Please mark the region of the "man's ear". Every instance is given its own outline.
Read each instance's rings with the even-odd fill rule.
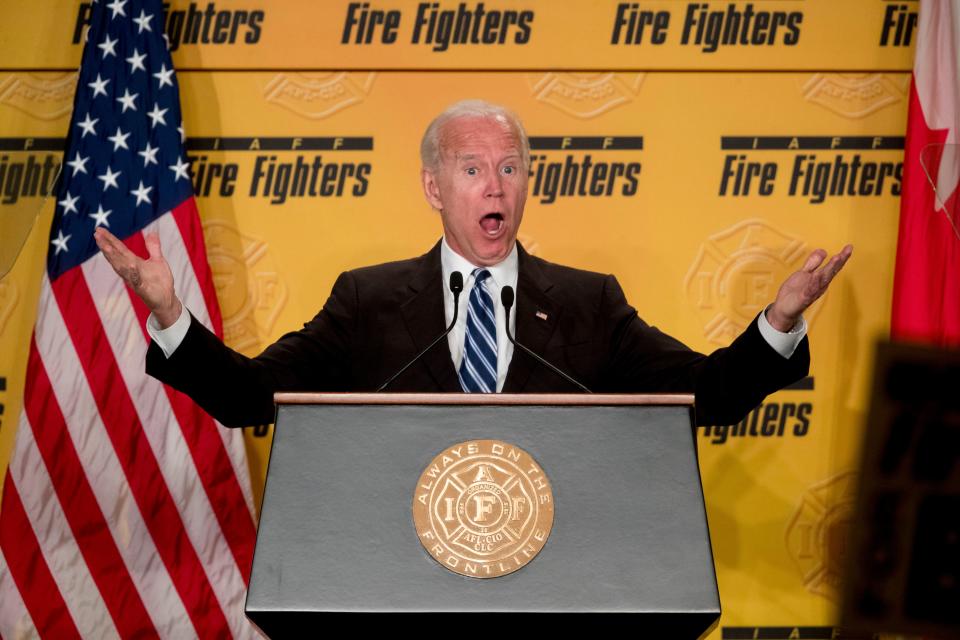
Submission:
[[[422,183],[425,196],[429,204],[435,209],[439,211],[443,209],[439,185],[436,173],[432,170],[425,168],[421,170]]]

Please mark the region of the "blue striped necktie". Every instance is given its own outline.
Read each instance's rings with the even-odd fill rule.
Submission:
[[[487,269],[474,269],[475,282],[469,297],[469,301],[463,357],[459,372],[459,378],[464,392],[482,392],[491,393],[496,391],[497,381],[497,335],[493,300],[485,284],[491,273]]]

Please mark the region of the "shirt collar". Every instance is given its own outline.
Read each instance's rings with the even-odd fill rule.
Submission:
[[[463,276],[465,285],[472,273],[477,267],[450,247],[444,236],[441,242],[441,259],[443,282],[446,289],[450,274],[454,271],[460,271]],[[503,261],[494,265],[485,267],[490,273],[493,281],[498,288],[507,285],[515,286],[518,272],[518,251],[516,241],[511,251]]]

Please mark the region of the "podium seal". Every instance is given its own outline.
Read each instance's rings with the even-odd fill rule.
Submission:
[[[494,440],[475,440],[456,444],[439,453],[422,473],[416,486],[412,505],[414,525],[420,540],[427,552],[445,568],[461,575],[478,578],[494,578],[514,572],[527,564],[543,549],[553,524],[553,497],[549,480],[545,473],[527,452],[511,444]]]

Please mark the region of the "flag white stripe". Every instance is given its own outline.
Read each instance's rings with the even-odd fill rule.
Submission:
[[[960,154],[953,145],[957,144],[960,133],[960,85],[956,79],[960,68],[960,10],[955,2],[927,1],[921,3],[916,34],[917,40],[913,73],[915,86],[925,120],[931,129],[946,129],[946,134],[936,180],[936,187],[939,203],[946,202],[955,190],[960,180]]]
[[[99,638],[120,638],[116,627],[75,540],[54,488],[25,412],[21,412],[15,448],[9,465],[10,479],[17,488],[29,523],[33,530],[39,546],[71,616],[82,637]]]
[[[123,560],[151,618],[161,636],[174,639],[196,637],[196,631],[160,557],[138,507],[101,419],[86,378],[51,290],[46,274],[44,273],[36,329],[37,349],[46,369],[55,396],[60,407],[85,474]]]
[[[83,263],[81,268],[128,392],[161,471],[164,481],[175,501],[186,531],[235,637],[246,637],[250,624],[243,612],[243,602],[246,586],[214,512],[168,399],[159,381],[142,373],[142,367],[148,344],[144,338],[124,283],[114,272],[101,252]]]
[[[955,108],[960,97],[957,93],[955,78],[960,62],[957,58],[958,52],[946,53],[952,47],[948,43],[960,43],[960,14],[950,2],[928,1],[921,3],[916,33],[917,39],[915,54],[914,75],[917,93],[929,126],[934,129],[943,128],[948,130],[945,142],[949,144],[956,142],[959,131],[956,130],[960,116]]]
[[[23,640],[39,638],[37,630],[8,568],[1,548],[0,550],[0,636],[8,640]]]
[[[173,272],[179,299],[203,325],[212,330],[212,323],[200,285],[193,268],[190,256],[178,226],[172,214],[166,214],[149,226],[146,230],[154,230],[159,234],[162,250]],[[219,433],[223,441],[243,495],[252,520],[256,522],[255,510],[242,429],[228,429],[216,421]]]

